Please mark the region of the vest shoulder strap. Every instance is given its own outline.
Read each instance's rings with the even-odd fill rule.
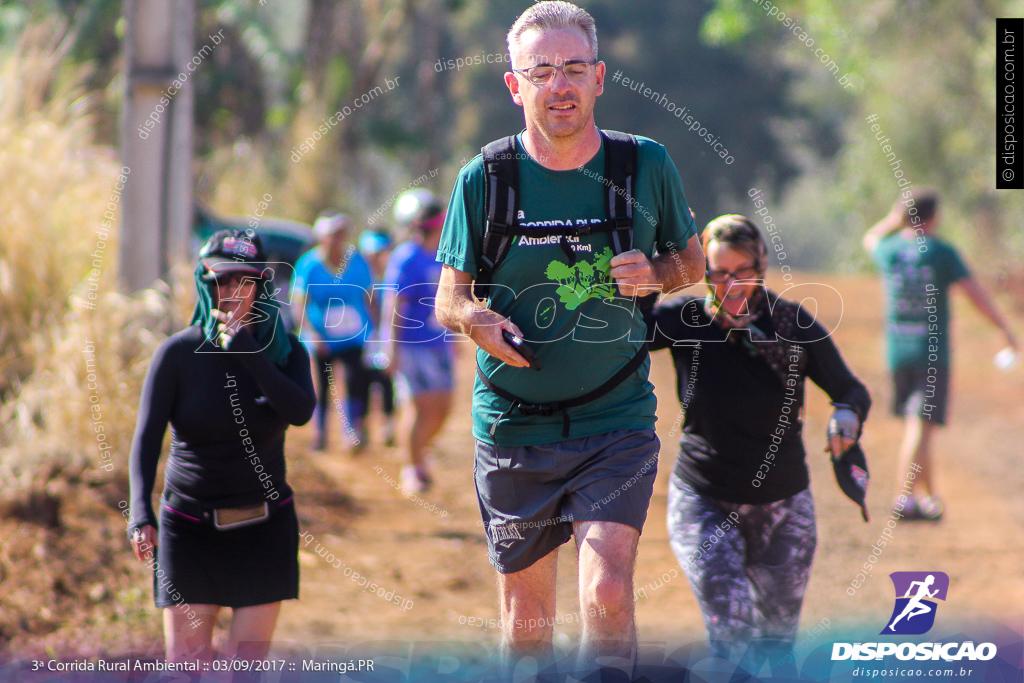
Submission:
[[[633,248],[633,195],[637,165],[638,145],[635,136],[615,131],[602,131],[605,141],[605,185],[607,185],[607,211],[608,219],[611,224],[611,232],[613,253],[617,255]]]
[[[518,165],[516,161],[516,143],[513,135],[490,142],[482,148],[482,154],[485,174],[484,193],[484,204],[486,208],[484,232],[477,281],[483,284],[490,284],[492,272],[508,253],[513,237],[510,230],[515,224],[518,211]]]

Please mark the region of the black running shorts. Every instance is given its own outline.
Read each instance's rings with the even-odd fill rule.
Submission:
[[[498,571],[505,574],[517,572],[527,568],[570,539],[573,532],[573,522],[606,521],[621,523],[642,531],[656,476],[660,442],[653,429],[619,430],[604,434],[540,445],[502,447],[477,440],[474,466],[477,496],[488,541],[489,559]]]
[[[902,417],[917,416],[941,426],[946,424],[950,374],[949,367],[938,365],[904,366],[892,370],[893,386],[893,395],[892,414]]]

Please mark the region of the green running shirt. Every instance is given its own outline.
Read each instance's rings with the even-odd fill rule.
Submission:
[[[886,301],[886,329],[888,360],[891,368],[910,366],[948,368],[950,364],[950,320],[949,289],[952,284],[969,275],[969,271],[954,248],[934,236],[926,236],[921,243],[897,233],[880,240],[874,255],[876,263],[885,277]]]
[[[494,273],[489,308],[513,320],[543,365],[543,371],[511,367],[477,348],[477,359],[484,373],[499,387],[529,402],[544,403],[581,396],[607,381],[637,353],[646,337],[646,327],[632,300],[620,296],[610,276],[611,234],[604,233],[568,239],[577,259],[572,266],[556,238],[519,237]],[[580,169],[555,171],[543,167],[526,153],[520,136],[516,136],[519,170],[519,225],[542,227],[596,223],[606,220],[607,189],[604,183],[604,147]],[[695,230],[678,171],[662,145],[638,135],[638,165],[633,196],[634,247],[651,257],[657,252],[683,251]],[[484,167],[479,154],[461,170],[452,194],[436,260],[476,277],[484,230]],[[569,410],[571,422],[570,440],[624,429],[654,428],[656,401],[649,379],[649,359],[630,377],[604,396]],[[562,441],[563,418],[560,410],[550,416],[524,415],[515,410],[498,424],[494,439],[502,446],[527,446]],[[477,377],[473,397],[473,431],[475,438],[491,443],[490,427],[508,408],[510,403],[487,389]]]

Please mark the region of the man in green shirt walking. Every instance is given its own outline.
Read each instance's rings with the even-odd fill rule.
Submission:
[[[578,662],[588,668],[600,656],[619,657],[618,666],[631,673],[636,651],[632,579],[638,539],[646,518],[660,445],[654,431],[656,400],[649,380],[644,326],[636,298],[652,292],[676,290],[703,279],[704,261],[678,172],[663,146],[648,139],[601,131],[594,124],[593,107],[604,86],[605,64],[598,61],[594,18],[574,4],[553,1],[535,3],[515,22],[507,37],[513,70],[504,76],[514,102],[524,109],[526,128],[520,135],[492,144],[463,168],[455,184],[437,256],[443,267],[436,304],[438,321],[477,343],[478,374],[473,399],[476,486],[492,563],[498,571],[503,659],[511,666],[519,655],[551,661],[557,549],[574,536],[577,545],[583,638]],[[473,295],[472,282],[489,284],[486,303]],[[523,339],[529,350],[519,353],[502,333]]]
[[[934,234],[939,224],[938,194],[930,190],[907,190],[889,214],[866,233],[863,242],[885,277],[886,293],[886,328],[888,359],[893,383],[893,414],[905,418],[905,430],[897,473],[897,497],[893,508],[905,519],[941,520],[944,506],[936,494],[935,468],[931,453],[932,434],[935,427],[946,423],[951,361],[949,291],[955,287],[961,289],[981,313],[1003,331],[1010,348],[1018,348],[1011,329],[995,307],[987,293],[971,275],[955,249]],[[910,490],[901,490],[912,467],[915,472]]]

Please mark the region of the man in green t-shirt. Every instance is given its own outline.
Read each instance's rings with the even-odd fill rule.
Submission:
[[[589,667],[600,654],[621,658],[620,665],[631,672],[636,650],[632,580],[637,544],[649,504],[660,445],[654,431],[656,405],[644,343],[646,328],[636,304],[637,295],[675,290],[702,280],[705,264],[678,172],[662,145],[639,137],[632,192],[634,248],[615,255],[607,231],[566,238],[520,235],[492,274],[488,303],[473,297],[471,284],[480,274],[485,218],[485,168],[479,155],[462,168],[454,188],[438,252],[443,268],[436,304],[437,319],[450,330],[467,335],[477,344],[478,375],[473,398],[476,486],[492,564],[497,568],[503,633],[501,651],[506,665],[525,655],[551,661],[557,549],[575,535],[578,554],[582,641],[578,663]],[[604,86],[605,64],[597,60],[596,30],[592,16],[568,2],[537,2],[518,18],[507,36],[513,70],[504,76],[514,102],[524,109],[526,128],[515,140],[518,207],[515,223],[525,231],[602,223],[609,213],[604,163],[609,142],[594,124],[593,107]],[[578,399],[612,380],[634,360],[643,363],[603,395],[563,410],[523,410],[505,393],[533,406]],[[543,367],[538,372],[502,337],[503,330],[523,338]]]
[[[893,381],[893,413],[907,421],[900,453],[895,510],[905,519],[940,520],[944,507],[936,494],[933,462],[931,456],[931,436],[933,428],[946,422],[951,355],[949,327],[950,316],[949,291],[955,286],[962,290],[983,315],[1003,331],[1010,346],[1017,347],[1013,334],[985,291],[971,275],[955,249],[934,235],[939,223],[938,194],[929,190],[908,190],[887,216],[868,231],[863,240],[865,248],[872,254],[885,279],[886,293],[886,328],[888,359]],[[909,490],[901,490],[907,480],[913,480]]]

